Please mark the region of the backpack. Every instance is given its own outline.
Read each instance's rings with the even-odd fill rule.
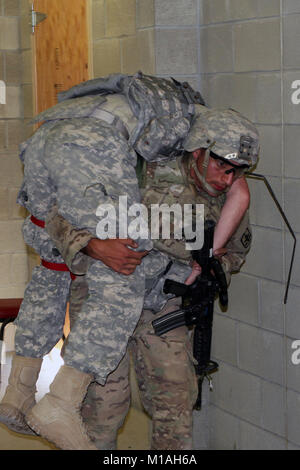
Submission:
[[[195,92],[187,82],[182,83],[172,78],[168,79],[145,75],[141,71],[133,76],[118,74],[114,74],[107,77],[91,80],[75,86],[65,92],[59,93],[58,98],[59,102],[90,95],[106,95],[112,93],[120,93],[125,96],[134,115],[137,119],[138,123],[131,136],[129,142],[136,152],[148,161],[165,161],[175,158],[181,154],[183,141],[186,137],[193,122],[195,113],[194,104],[205,105],[203,98],[199,92]]]

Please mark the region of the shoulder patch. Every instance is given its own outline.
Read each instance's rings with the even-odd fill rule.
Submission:
[[[245,249],[249,248],[252,239],[252,235],[249,229],[247,228],[243,234],[241,238],[241,242]]]

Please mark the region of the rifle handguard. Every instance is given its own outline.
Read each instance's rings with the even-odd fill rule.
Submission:
[[[226,277],[224,271],[220,262],[217,258],[213,257],[212,256],[211,263],[211,267],[218,283],[218,287],[219,299],[221,305],[225,308],[228,306],[228,297],[227,284]]]

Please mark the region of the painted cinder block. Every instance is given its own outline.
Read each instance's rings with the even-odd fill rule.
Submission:
[[[267,186],[261,181],[249,178],[247,181],[250,189],[251,198],[251,202],[249,210],[251,224],[267,227],[281,229],[283,228],[283,221],[275,203],[268,190]],[[278,177],[268,177],[268,181],[280,205],[282,205],[282,188],[281,179]]]
[[[300,13],[300,4],[298,0],[283,0],[283,13],[286,14]]]
[[[154,0],[137,0],[137,29],[150,27],[155,25],[155,4]]]
[[[254,374],[265,379],[282,385],[284,382],[284,341],[282,335],[276,334],[262,329],[239,323],[239,366],[241,369]]]
[[[286,443],[285,439],[275,435],[274,434],[252,425],[244,421],[240,421],[240,450],[286,450]]]
[[[5,50],[15,50],[19,49],[19,38],[18,19],[13,17],[8,17],[0,16],[0,49]]]
[[[299,21],[300,23],[300,14],[294,14],[283,17],[283,67],[286,69],[294,69],[300,67],[300,52],[299,48],[300,34]]]
[[[104,0],[94,0],[92,6],[92,27],[93,41],[95,41],[99,39],[103,39],[105,36],[105,4]]]
[[[300,393],[290,390],[288,390],[287,395],[287,402],[288,406],[287,407],[288,429],[288,441],[296,445],[300,445]]]
[[[227,314],[231,317],[238,321],[246,322],[247,324],[258,325],[259,321],[259,313],[258,309],[259,303],[259,289],[258,280],[250,276],[240,273],[232,275],[230,286],[228,290],[229,295],[228,310]]]
[[[265,381],[262,381],[262,427],[266,430],[283,437],[285,436],[286,428],[285,430],[286,422],[286,392],[285,388],[279,385]]]
[[[262,406],[261,399],[261,379],[258,377],[234,367],[231,366],[220,361],[219,363],[220,367],[218,372],[213,375],[213,390],[210,395],[211,397],[211,403],[217,406],[227,412],[255,424],[260,425],[261,421],[261,410]]]
[[[136,0],[106,0],[106,28],[105,26],[106,37],[119,37],[125,35],[131,35],[135,34],[136,28]]]
[[[253,236],[252,246],[247,258],[247,262],[242,267],[241,271],[256,276],[266,278],[270,280],[283,282],[283,233],[278,230],[267,228],[252,226]],[[276,253],[276,256],[270,256],[270,253]]]
[[[167,74],[168,76],[181,73],[188,74],[192,74],[197,73],[198,67],[197,32],[193,29],[186,29],[156,29],[156,36],[155,44],[156,50],[156,71],[157,75]]]
[[[197,24],[197,0],[185,0],[184,2],[181,0],[155,0],[155,22],[156,26],[164,26],[162,25],[174,26],[178,25],[183,26],[193,25]]]
[[[281,62],[280,53],[280,20],[276,18],[274,19],[260,20],[236,24],[233,26],[234,36],[235,60],[235,72],[279,70]]]
[[[116,73],[120,72],[121,68],[121,61],[120,40],[116,38],[117,39],[106,39],[98,41],[94,44],[93,52],[94,68],[94,76],[99,77],[104,76],[112,73]]]
[[[209,450],[237,450],[239,447],[239,419],[228,413],[212,405],[210,407],[210,435]]]
[[[233,47],[232,26],[230,25],[218,25],[201,29],[200,34],[200,68],[207,73],[226,72],[233,72]]]
[[[220,359],[225,362],[233,365],[237,365],[237,341],[236,322],[230,318],[224,315],[216,314],[214,317],[214,321],[212,339],[212,357],[217,360]]]
[[[276,333],[283,334],[284,330],[284,303],[285,285],[278,283],[266,280],[261,280],[260,285],[260,326],[265,329],[272,331]]]
[[[282,176],[282,130],[281,125],[259,124],[257,127],[259,132],[260,138],[260,149],[259,160],[255,171],[264,174],[266,177],[271,176]]]
[[[284,175],[287,177],[296,178],[300,178],[300,163],[299,158],[295,158],[295,153],[300,145],[300,125],[285,125],[284,128]],[[298,106],[299,112],[300,114],[300,104],[294,106]]]

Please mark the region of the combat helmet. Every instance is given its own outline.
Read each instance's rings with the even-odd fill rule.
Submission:
[[[185,150],[191,152],[197,149],[202,148],[207,149],[203,164],[204,174],[201,176],[195,164],[193,166],[199,179],[205,187],[207,186],[206,179],[207,168],[211,151],[212,153],[225,160],[232,165],[242,166],[250,169],[256,165],[258,159],[259,149],[259,134],[254,124],[238,112],[232,109],[212,109],[199,105],[195,105],[196,110],[194,122],[188,135],[183,144]],[[216,190],[209,186],[209,190],[217,194]]]

